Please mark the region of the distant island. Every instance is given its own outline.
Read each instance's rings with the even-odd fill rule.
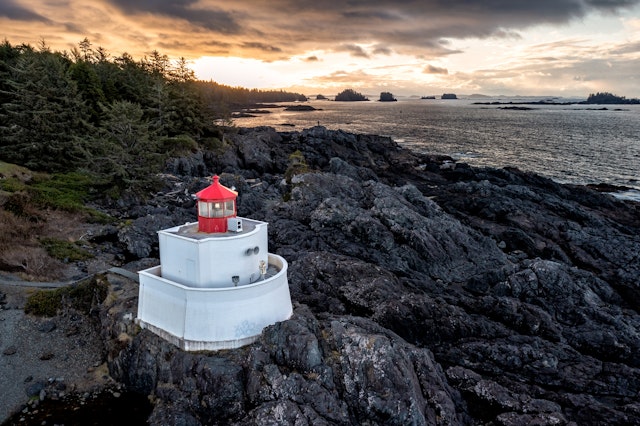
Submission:
[[[319,95],[316,95],[316,100],[328,100],[328,98],[321,94],[317,94]]]
[[[388,92],[381,92],[379,101],[382,102],[392,102],[397,101],[397,100],[393,95],[392,93]]]
[[[313,111],[317,110],[317,109],[310,105],[292,105],[285,107],[284,111]]]
[[[456,95],[457,94],[449,93],[444,93],[441,97],[441,99],[458,99]]]
[[[545,100],[541,100],[537,101],[522,101],[516,102],[512,101],[506,102],[499,101],[481,102],[474,102],[473,105],[572,105],[577,103],[575,102],[557,102]]]
[[[436,99],[436,97],[432,95],[428,96],[422,96],[421,99]]]
[[[599,92],[595,94],[590,94],[585,102],[579,102],[582,104],[640,104],[640,99],[635,98],[633,99],[627,99],[623,96],[618,96],[608,92]]]
[[[357,92],[352,89],[346,89],[338,94],[335,98],[335,101],[368,101],[369,99],[360,93]]]
[[[582,105],[605,104],[611,105],[624,104],[640,104],[640,99],[635,98],[629,99],[625,97],[612,94],[608,92],[597,92],[599,93],[589,95],[586,101],[574,102],[558,102],[551,100],[525,101],[517,102],[512,101],[506,102],[497,101],[485,102],[474,102],[475,105],[577,105],[575,104]]]

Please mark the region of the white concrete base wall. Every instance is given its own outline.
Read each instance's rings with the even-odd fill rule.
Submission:
[[[140,288],[138,306],[138,323],[185,350],[212,350],[236,348],[255,341],[261,333],[264,327],[290,318],[293,312],[287,278],[287,262],[280,256],[268,254],[269,264],[277,267],[279,271],[276,275],[253,284],[227,288],[197,288],[185,286],[162,277],[162,267],[158,266],[139,272]]]

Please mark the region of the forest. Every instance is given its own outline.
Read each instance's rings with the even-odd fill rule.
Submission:
[[[138,61],[126,53],[114,57],[100,47],[94,48],[86,38],[70,51],[52,51],[43,40],[38,46],[12,44],[6,39],[0,46],[0,161],[26,167],[31,170],[52,174],[59,179],[90,182],[91,190],[117,199],[124,191],[141,194],[153,187],[154,175],[161,171],[167,157],[202,148],[212,149],[221,143],[222,133],[216,123],[231,124],[229,117],[233,109],[258,103],[307,100],[302,94],[279,91],[266,91],[221,85],[214,82],[197,80],[184,57],[174,62],[156,50]]]

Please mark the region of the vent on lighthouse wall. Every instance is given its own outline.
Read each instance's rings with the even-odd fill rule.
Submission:
[[[242,219],[235,217],[231,217],[233,218],[228,218],[227,223],[228,231],[235,232],[242,232]]]

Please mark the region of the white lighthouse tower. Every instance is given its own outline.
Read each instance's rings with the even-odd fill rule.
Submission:
[[[138,324],[187,351],[229,349],[241,347],[256,340],[264,327],[289,318],[293,314],[287,278],[287,263],[284,258],[268,252],[267,223],[236,216],[236,192],[220,184],[218,176],[214,176],[212,185],[197,193],[198,221],[159,231],[160,265],[139,272]]]

